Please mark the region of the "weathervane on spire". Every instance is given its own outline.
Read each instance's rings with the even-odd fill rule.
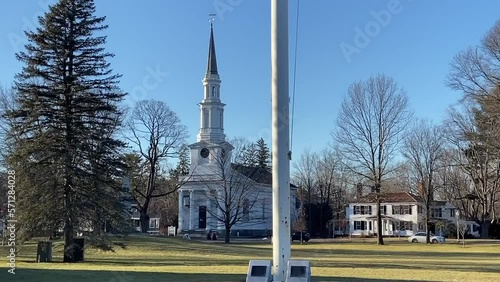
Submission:
[[[216,13],[215,15],[215,13],[211,13],[210,15],[209,13],[209,21],[211,24],[212,25],[215,20]]]

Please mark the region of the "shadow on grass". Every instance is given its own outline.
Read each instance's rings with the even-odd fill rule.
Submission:
[[[0,281],[41,282],[72,281],[70,282],[147,282],[155,281],[204,282],[210,281],[225,282],[244,282],[246,279],[246,275],[240,274],[216,274],[194,273],[181,274],[162,272],[127,272],[68,270],[45,270],[23,269],[17,269],[15,275],[8,274],[6,268],[0,268]],[[388,281],[390,282],[403,281],[403,280],[377,279],[370,278],[370,279],[351,277],[313,277],[311,281],[318,282],[328,281],[351,282]],[[407,282],[428,282],[423,280],[404,280]]]
[[[45,282],[61,282],[65,281],[78,282],[143,282],[162,281],[203,282],[207,281],[230,282],[244,282],[246,277],[240,274],[216,274],[194,273],[182,274],[162,272],[142,272],[102,271],[68,270],[46,270],[24,269],[17,269],[15,275],[9,274],[5,268],[0,268],[0,281]]]
[[[328,282],[332,281],[339,282],[380,282],[384,281],[393,282],[429,282],[431,281],[423,280],[404,280],[384,279],[380,279],[368,278],[370,279],[365,278],[349,277],[318,277],[314,278],[314,276],[312,280],[314,282]]]

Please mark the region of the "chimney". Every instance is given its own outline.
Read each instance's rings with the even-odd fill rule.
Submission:
[[[425,196],[424,191],[425,193],[424,188],[424,186],[423,181],[419,181],[418,184],[418,192],[419,196],[423,197]]]
[[[423,181],[419,181],[418,184],[418,192],[421,197],[424,198],[426,197],[426,192],[430,193],[428,194],[429,198],[432,202],[434,200],[433,193],[432,189],[429,189],[429,191],[426,190]]]

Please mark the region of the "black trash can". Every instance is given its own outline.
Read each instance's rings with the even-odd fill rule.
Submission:
[[[74,260],[75,262],[84,261],[84,238],[78,238],[74,239],[75,248],[74,249]]]
[[[48,241],[40,241],[38,242],[37,251],[37,255],[36,260],[38,263],[41,262],[50,262],[52,258],[52,242]]]

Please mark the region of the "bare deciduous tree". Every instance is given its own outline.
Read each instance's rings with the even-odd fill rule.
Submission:
[[[353,83],[349,88],[347,97],[343,100],[337,122],[337,129],[334,134],[334,138],[346,162],[346,166],[373,184],[373,190],[376,194],[377,202],[377,244],[383,244],[381,215],[380,210],[380,190],[382,182],[387,174],[391,172],[390,162],[397,153],[398,145],[402,138],[402,133],[409,122],[411,117],[411,113],[408,108],[408,99],[405,92],[399,88],[393,79],[384,75],[378,75],[364,82]]]
[[[246,166],[238,164],[233,164],[231,160],[238,159],[241,152],[233,152],[229,154],[223,149],[218,150],[211,150],[211,156],[215,161],[215,165],[209,168],[210,179],[203,179],[206,183],[206,199],[202,198],[202,202],[208,200],[212,206],[206,210],[212,219],[225,227],[225,244],[230,243],[231,229],[238,224],[257,224],[263,221],[261,210],[257,211],[257,207],[267,204],[262,202],[264,199],[260,197],[261,191],[259,186],[255,181],[269,175],[267,169],[251,166]]]
[[[461,147],[464,159],[463,167],[469,176],[474,188],[475,197],[479,198],[481,213],[478,219],[481,223],[481,235],[486,238],[488,231],[488,225],[496,219],[496,210],[495,206],[500,199],[499,182],[500,173],[498,169],[500,156],[500,40],[500,19],[489,31],[483,39],[480,45],[469,48],[455,56],[451,64],[451,68],[447,84],[453,89],[461,91],[463,95],[462,103],[464,111],[452,111],[450,119],[457,130],[455,130],[457,136],[466,146]]]
[[[312,227],[311,224],[311,211],[312,199],[315,187],[317,185],[315,172],[317,165],[317,154],[313,153],[307,148],[301,155],[298,162],[294,163],[295,171],[293,176],[293,180],[299,188],[299,192],[301,201],[302,208],[307,202],[308,206],[307,223],[307,228],[310,232]]]
[[[435,181],[435,177],[440,165],[440,161],[443,156],[444,150],[444,137],[442,128],[433,125],[427,121],[419,121],[412,126],[406,135],[404,141],[403,155],[411,165],[415,182],[418,183],[419,188],[418,192],[423,201],[423,205],[426,234],[426,242],[430,244],[430,229],[431,207],[436,186]]]
[[[456,90],[462,91],[466,98],[475,100],[478,98],[490,95],[491,91],[500,86],[500,19],[491,29],[483,39],[480,46],[470,47],[464,51],[455,56],[451,64],[451,70],[448,79],[448,85],[452,88]],[[500,103],[499,99],[496,103]]]
[[[464,196],[464,200],[469,200],[473,201],[471,214],[481,223],[481,236],[487,239],[488,235],[489,224],[495,220],[494,213],[495,205],[500,199],[500,157],[500,151],[493,146],[490,146],[481,132],[473,113],[474,109],[470,103],[462,103],[463,107],[461,111],[457,109],[450,110],[449,116],[447,122],[447,128],[449,129],[448,138],[460,153],[454,155],[455,161],[462,169],[467,174],[469,181],[470,192]],[[477,203],[478,207],[474,207]]]
[[[143,185],[132,187],[132,195],[137,205],[137,208],[140,214],[141,231],[145,233],[149,227],[149,220],[148,209],[151,203],[152,199],[168,195],[175,192],[181,185],[174,185],[168,189],[161,191],[157,184],[158,180],[161,175],[161,168],[167,158],[178,156],[180,150],[184,142],[187,135],[187,130],[175,113],[163,101],[148,100],[138,101],[127,123],[127,126],[130,134],[126,138],[135,148],[142,159],[147,178]]]
[[[463,155],[461,151],[455,147],[456,148],[447,148],[443,155],[443,157],[441,161],[442,165],[438,172],[437,177],[441,187],[437,192],[441,197],[449,201],[460,210],[464,218],[477,218],[478,205],[475,201],[472,203],[467,199],[467,195],[473,192],[472,185],[470,179],[462,166]]]

